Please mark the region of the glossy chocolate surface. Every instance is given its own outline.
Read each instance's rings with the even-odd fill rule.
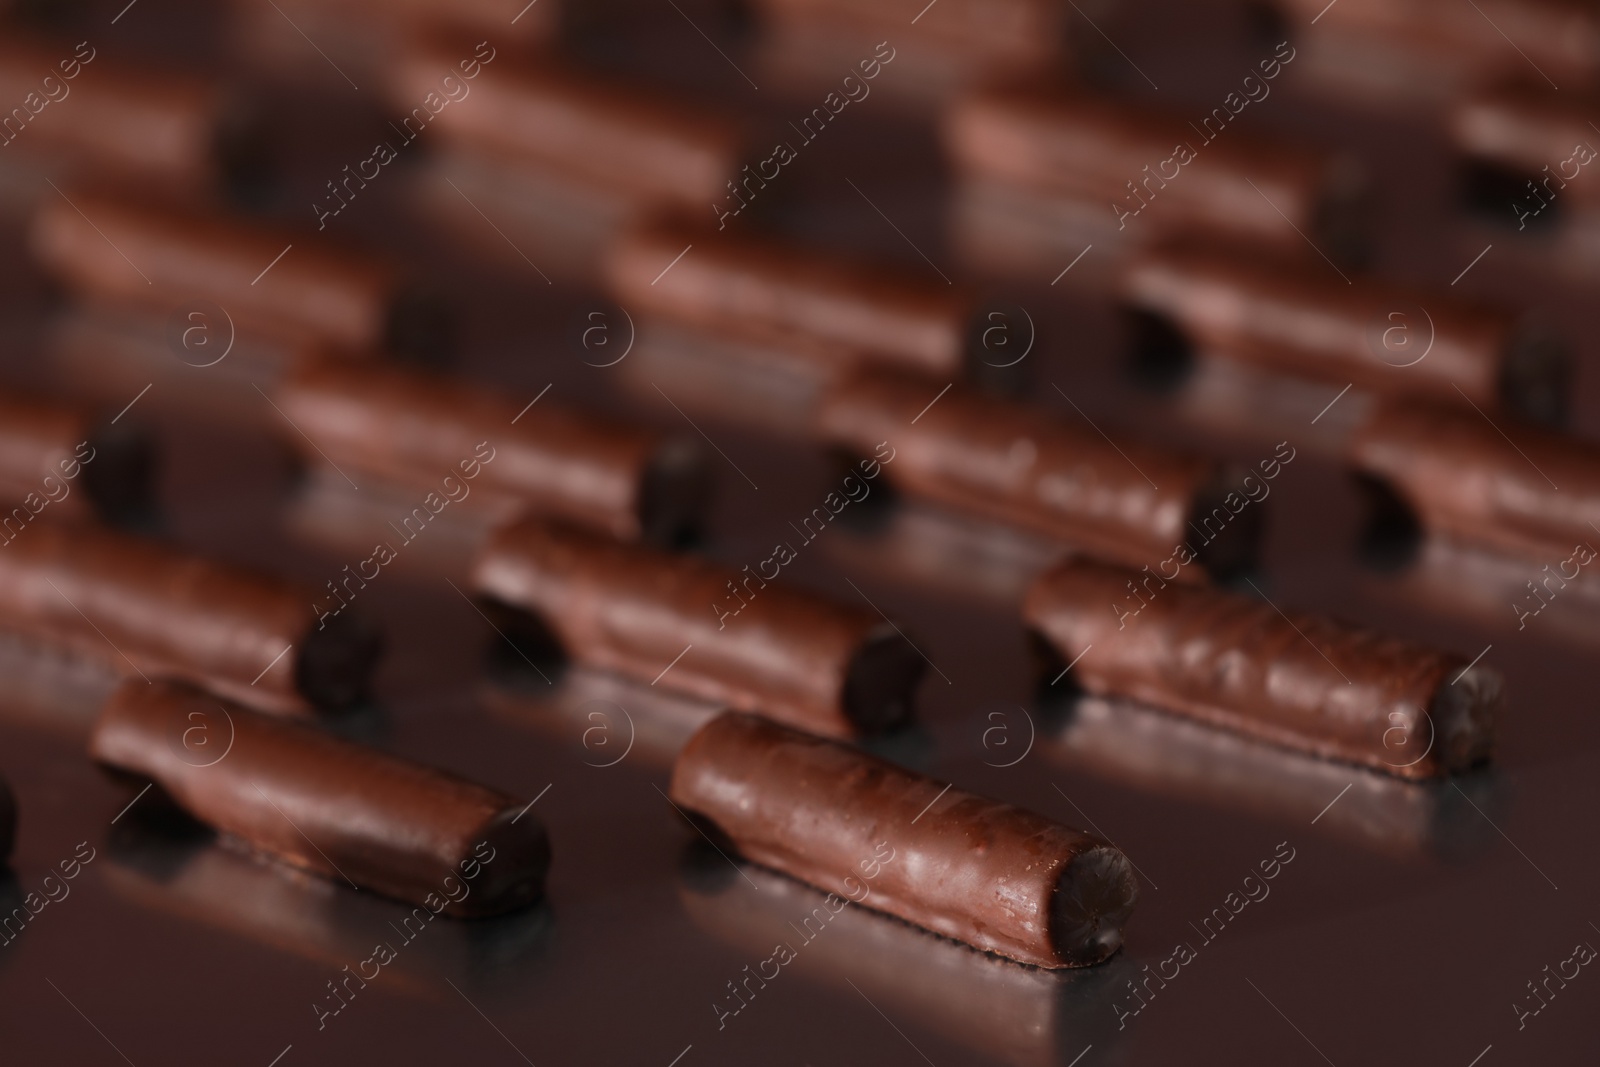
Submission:
[[[1580,439],[1508,423],[1496,427],[1474,411],[1396,402],[1379,408],[1362,426],[1350,446],[1349,459],[1355,469],[1379,481],[1404,502],[1425,527],[1518,555],[1551,563],[1569,556],[1576,546],[1593,544],[1600,519],[1600,450]]]
[[[1222,254],[1189,248],[1154,249],[1137,255],[1121,276],[1121,298],[1131,307],[1164,317],[1196,347],[1241,358],[1281,372],[1384,393],[1419,394],[1459,403],[1462,396],[1487,407],[1501,407],[1507,362],[1512,352],[1516,318],[1508,312],[1436,294],[1424,294],[1366,278],[1346,285],[1328,271],[1264,261],[1260,255]]]
[[[1176,544],[1189,538],[1188,522],[1210,510],[1205,505],[1220,474],[1218,466],[1204,459],[1126,440],[1116,444],[1085,423],[1075,424],[1018,403],[990,398],[956,385],[943,394],[938,380],[880,372],[863,372],[843,380],[825,397],[818,420],[821,437],[833,445],[880,462],[885,479],[903,491],[967,513],[1020,526],[1106,558],[1141,563],[1170,554]]]
[[[498,53],[470,82],[463,82],[472,104],[439,111],[437,133],[456,145],[508,163],[547,167],[650,203],[699,211],[724,195],[724,184],[735,176],[738,128],[708,110],[596,77],[568,64]],[[439,89],[441,78],[468,50],[437,45],[417,48],[384,73],[394,104],[408,110]]]
[[[1082,93],[1003,89],[977,93],[954,104],[942,122],[942,137],[956,167],[966,173],[1037,191],[1102,204],[1107,219],[1144,232],[1200,232],[1258,242],[1300,253],[1305,244],[1294,228],[1313,235],[1323,228],[1330,197],[1348,192],[1329,155],[1232,132],[1220,136],[1164,113]],[[1177,158],[1186,144],[1189,158]]]
[[[819,359],[839,363],[864,359],[942,375],[962,373],[971,302],[963,293],[909,275],[767,239],[688,226],[657,225],[631,232],[611,251],[606,270],[608,286],[618,303],[717,335],[781,345],[797,339]]]
[[[399,274],[383,262],[313,238],[238,219],[211,216],[75,189],[70,202],[62,197],[42,200],[31,225],[28,246],[45,270],[82,297],[115,305],[145,307],[166,315],[181,303],[204,299],[221,306],[238,326],[275,338],[360,350],[383,347],[388,338],[399,289]],[[105,254],[108,240],[124,255]]]
[[[348,623],[318,626],[311,589],[250,570],[207,560],[158,543],[90,525],[66,525],[44,517],[23,526],[0,550],[0,628],[68,647],[79,654],[141,677],[169,673],[210,686],[235,699],[274,710],[305,711],[314,706],[344,706],[360,700],[377,650],[375,639]]]
[[[1071,560],[1041,577],[1028,594],[1023,617],[1050,645],[1063,667],[1047,667],[1046,685],[1059,684],[1066,673],[1090,693],[1128,697],[1287,747],[1413,779],[1465,770],[1489,757],[1501,701],[1501,678],[1448,653],[1308,613],[1283,613],[1262,598],[1210,588],[1167,582],[1153,573]],[[1426,739],[1424,752],[1411,759],[1419,745],[1407,739]]]
[[[193,818],[277,860],[352,885],[457,916],[491,915],[529,905],[541,897],[551,854],[543,825],[513,796],[322,732],[319,728],[222,702],[202,690],[174,681],[127,680],[110,698],[90,738],[89,753],[100,764],[152,782]]]
[[[706,725],[687,743],[674,766],[670,796],[681,809],[698,818],[750,860],[979,949],[1042,967],[1084,966],[1104,961],[1122,945],[1122,929],[1138,895],[1133,869],[1122,853],[1098,838],[1013,806],[958,790],[845,745],[796,731],[756,716],[729,712]]]
[[[573,660],[744,710],[757,710],[821,734],[849,737],[901,724],[911,716],[911,694],[924,663],[890,623],[868,609],[763,579],[764,568],[737,570],[698,559],[617,543],[532,520],[498,530],[473,567],[472,589],[498,603],[530,613],[557,638],[563,653]],[[767,560],[777,578],[783,545]]]
[[[694,525],[704,504],[707,478],[696,448],[688,443],[548,402],[528,406],[481,387],[412,371],[323,362],[301,366],[277,389],[277,402],[293,425],[284,425],[285,440],[313,464],[323,459],[352,474],[366,473],[390,484],[432,494],[435,500],[467,504],[504,520],[527,511],[580,524],[620,538],[669,541]]]

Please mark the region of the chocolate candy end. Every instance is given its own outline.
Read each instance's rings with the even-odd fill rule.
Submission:
[[[97,428],[89,440],[93,459],[81,468],[84,489],[101,517],[112,524],[137,525],[146,522],[152,517],[155,506],[154,488],[156,464],[156,448],[149,435],[137,429],[106,424]]]
[[[481,863],[481,872],[470,894],[452,909],[453,913],[465,917],[488,917],[528,907],[542,899],[552,856],[548,836],[542,822],[526,807],[520,804],[504,809],[479,831],[473,857]]]
[[[1121,309],[1125,339],[1126,372],[1135,384],[1155,393],[1169,393],[1178,389],[1191,375],[1196,361],[1193,342],[1170,316],[1128,304]]]
[[[296,669],[295,688],[316,709],[330,711],[346,709],[364,702],[369,696],[372,670],[382,651],[382,634],[358,616],[341,614],[329,617],[312,627],[302,644]]]
[[[1503,680],[1497,672],[1484,667],[1471,667],[1453,681],[1447,681],[1438,690],[1429,713],[1436,732],[1435,747],[1436,766],[1439,773],[1459,773],[1487,760],[1492,752],[1496,724],[1503,701]]]
[[[845,678],[843,701],[846,716],[864,734],[880,733],[903,725],[911,719],[913,710],[913,694],[925,671],[925,662],[907,640],[891,627],[884,626],[873,631],[851,659]]]
[[[1123,942],[1123,927],[1137,900],[1138,888],[1132,864],[1120,850],[1106,845],[1096,845],[1076,854],[1062,869],[1051,904],[1050,927],[1051,944],[1062,967],[1090,966],[1102,962],[1119,950]]]
[[[1211,576],[1220,580],[1250,571],[1256,564],[1263,526],[1263,509],[1260,503],[1238,510],[1229,507],[1226,503],[1230,496],[1237,500],[1246,498],[1241,488],[1244,477],[1237,469],[1220,470],[1195,492],[1186,529],[1200,533],[1193,541],[1198,560]]]
[[[702,451],[687,441],[671,441],[660,448],[652,458],[642,477],[638,499],[638,522],[642,538],[649,543],[671,547],[687,543],[697,534],[700,520],[710,496],[711,475]]]

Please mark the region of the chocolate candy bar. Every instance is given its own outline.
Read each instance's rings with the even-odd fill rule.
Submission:
[[[821,254],[775,241],[681,225],[660,224],[632,231],[608,256],[606,274],[612,295],[622,306],[719,335],[740,337],[754,343],[801,345],[816,359],[833,363],[865,359],[943,375],[962,374],[971,357],[973,307],[967,298],[942,283],[924,283],[842,257]]]
[[[55,278],[93,301],[170,313],[175,307],[198,300],[215,302],[239,329],[293,342],[313,342],[354,350],[383,348],[419,357],[436,358],[445,346],[442,313],[428,301],[405,292],[399,273],[378,259],[332,247],[306,235],[283,232],[250,223],[70,189],[64,195],[41,200],[28,237],[33,254]]]
[[[91,43],[9,36],[0,45],[0,100],[20,105],[0,115],[0,143],[10,155],[19,153],[65,165],[86,178],[107,172],[124,179],[138,178],[198,191],[222,179],[238,185],[259,177],[261,166],[259,135],[245,106],[218,83],[158,67],[133,65],[102,55]]]
[[[236,699],[280,711],[344,708],[365,698],[368,677],[379,652],[379,639],[353,616],[341,614],[318,621],[312,613],[315,594],[294,584],[237,567],[205,560],[166,546],[90,526],[64,525],[41,518],[15,534],[0,550],[0,627],[43,641],[66,645],[77,653],[146,676],[168,673],[198,682]]]
[[[482,66],[461,106],[445,106],[431,122],[450,145],[505,162],[561,170],[576,180],[656,205],[701,211],[724,196],[724,185],[736,172],[737,131],[729,122],[666,100],[657,92],[629,88],[552,63],[546,56],[533,61],[506,55]],[[390,100],[409,111],[437,90],[460,50],[434,44],[414,50],[388,74]]]
[[[692,819],[752,861],[942,935],[1018,961],[1048,968],[1091,965],[1109,958],[1122,944],[1122,929],[1138,895],[1133,868],[1122,852],[1093,836],[1016,807],[957,790],[849,746],[803,733],[753,715],[729,712],[708,723],[685,745],[673,769],[670,799]]]
[[[1489,757],[1501,698],[1501,680],[1495,672],[1445,652],[1306,613],[1281,614],[1271,603],[1246,595],[1163,580],[1155,574],[1083,561],[1068,561],[1040,578],[1024,601],[1023,618],[1039,637],[1049,674],[1069,663],[1074,680],[1091,694],[1123,696],[1319,757],[1355,763],[1410,779],[1459,772]]]
[[[1564,414],[1569,370],[1564,352],[1552,342],[1520,325],[1511,313],[1438,294],[1421,294],[1363,279],[1345,285],[1329,272],[1264,261],[1258,256],[1227,256],[1195,249],[1170,247],[1139,252],[1121,276],[1120,291],[1124,306],[1134,314],[1136,358],[1172,360],[1174,346],[1187,356],[1198,350],[1218,352],[1291,375],[1302,375],[1383,394],[1415,394],[1460,402],[1462,395],[1487,408],[1502,408],[1546,422],[1558,422]]]
[[[1588,100],[1552,102],[1547,94],[1524,88],[1478,94],[1455,105],[1448,118],[1448,133],[1461,162],[1461,191],[1469,208],[1519,231],[1544,231],[1563,216],[1579,211],[1593,213],[1600,204],[1600,190],[1584,177],[1600,153],[1600,136],[1590,124]]]
[[[1219,464],[1126,440],[1114,444],[1077,416],[1058,417],[1014,403],[984,397],[956,386],[942,395],[939,381],[873,370],[842,380],[823,400],[818,432],[826,441],[856,454],[877,456],[889,481],[904,492],[991,520],[1017,525],[1110,559],[1139,564],[1169,557],[1181,543],[1205,539],[1194,555],[1212,573],[1233,571],[1252,559],[1259,528],[1259,510],[1234,492]],[[1240,507],[1224,506],[1231,497]]]
[[[485,389],[416,372],[327,362],[303,365],[278,388],[277,403],[298,433],[284,425],[285,439],[312,462],[325,458],[360,484],[363,471],[395,485],[442,492],[452,500],[473,500],[502,521],[531,512],[577,523],[625,539],[677,540],[694,527],[708,495],[709,477],[697,448],[630,425],[561,409],[546,399],[530,408]]]
[[[1593,7],[1568,0],[1478,0],[1461,6],[1445,0],[1394,3],[1387,0],[1340,0],[1340,19],[1327,18],[1326,0],[1275,0],[1285,26],[1274,28],[1274,34],[1287,32],[1307,56],[1298,64],[1346,105],[1354,94],[1391,108],[1443,103],[1460,94],[1511,81],[1529,81],[1544,89],[1547,78],[1561,87],[1561,95],[1595,84],[1600,71],[1596,43],[1600,30]]]
[[[138,431],[105,423],[86,409],[12,392],[0,393],[0,546],[14,538],[34,517],[47,511],[57,517],[97,514],[108,519],[128,518],[141,513],[150,507],[154,459],[151,441]]]
[[[1150,235],[1194,232],[1272,246],[1300,256],[1321,259],[1305,244],[1308,239],[1336,262],[1355,262],[1363,256],[1361,180],[1355,171],[1321,152],[1258,139],[1237,131],[1222,132],[1232,115],[1224,110],[1221,124],[1207,116],[1199,125],[1105,98],[1027,89],[995,89],[976,93],[955,104],[944,119],[943,138],[955,165],[969,177],[1092,204],[1115,232],[1134,231]]]
[[[1409,510],[1409,517],[1429,530],[1510,553],[1551,562],[1568,557],[1575,546],[1593,542],[1600,519],[1600,452],[1588,443],[1506,422],[1492,424],[1479,412],[1418,404],[1391,403],[1378,408],[1358,431],[1350,446],[1349,463]]]
[[[893,626],[874,612],[790,588],[772,580],[796,553],[787,544],[776,547],[773,557],[741,570],[637,546],[625,545],[530,520],[497,531],[473,569],[473,589],[496,605],[531,615],[570,659],[740,709],[755,709],[821,734],[847,737],[890,729],[910,717],[912,693],[925,662]]]
[[[111,695],[89,742],[90,758],[114,770],[156,783],[176,805],[199,821],[277,860],[362,888],[458,916],[489,916],[529,905],[541,897],[551,855],[545,829],[524,803],[500,791],[330,735],[315,727],[230,704],[180,682],[132,678]]]

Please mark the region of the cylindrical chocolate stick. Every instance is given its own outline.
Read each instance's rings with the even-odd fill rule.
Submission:
[[[944,141],[957,166],[969,174],[1054,195],[1104,202],[1107,221],[1119,222],[1119,229],[1148,228],[1150,233],[1201,232],[1275,245],[1296,254],[1306,252],[1305,235],[1335,260],[1359,260],[1364,242],[1360,224],[1361,181],[1357,172],[1320,153],[1232,133],[1220,138],[1206,117],[1199,126],[1155,112],[1101,98],[1007,89],[980,92],[955,105],[944,121]],[[1222,108],[1224,127],[1233,116]]]
[[[1394,403],[1379,407],[1359,430],[1349,452],[1352,465],[1393,492],[1426,528],[1509,552],[1552,561],[1566,557],[1576,545],[1594,544],[1600,519],[1600,452],[1593,445],[1545,431],[1488,423],[1477,412],[1415,404]]]
[[[151,503],[153,452],[150,440],[138,431],[103,423],[87,409],[10,392],[0,394],[0,544],[7,542],[47,507],[55,518],[94,513],[111,520],[142,513]]]
[[[724,186],[736,175],[737,130],[728,122],[707,116],[699,109],[669,102],[658,91],[627,88],[553,64],[547,56],[530,63],[505,54],[483,68],[474,80],[459,83],[468,87],[471,103],[443,108],[435,120],[420,104],[428,95],[438,93],[441,79],[458,56],[433,45],[408,55],[389,75],[391,101],[421,111],[423,126],[431,119],[440,135],[462,146],[503,160],[553,167],[583,181],[649,202],[701,211],[725,196]]]
[[[1112,955],[1122,944],[1122,928],[1138,895],[1132,867],[1121,851],[1093,836],[1016,807],[954,789],[851,747],[794,730],[752,715],[727,712],[691,737],[675,763],[670,790],[672,801],[755,862],[980,949],[1034,965],[1053,968],[1097,964]]]
[[[1120,289],[1124,305],[1138,315],[1154,317],[1190,351],[1207,350],[1244,359],[1279,372],[1310,377],[1387,394],[1419,394],[1459,402],[1462,395],[1485,407],[1506,409],[1547,422],[1560,421],[1567,396],[1567,365],[1560,348],[1520,327],[1513,314],[1437,294],[1423,295],[1365,280],[1343,285],[1332,274],[1244,256],[1224,256],[1191,248],[1166,248],[1140,252],[1122,274]]]
[[[876,613],[768,581],[796,554],[787,544],[775,548],[770,576],[611,541],[529,520],[497,531],[473,569],[473,589],[497,604],[532,614],[573,660],[741,709],[758,710],[821,734],[849,737],[895,727],[910,717],[912,692],[923,671],[923,660],[904,637]]]
[[[973,307],[965,296],[942,284],[929,285],[880,269],[777,242],[679,225],[660,224],[636,230],[612,250],[605,268],[613,297],[624,306],[722,335],[732,334],[757,342],[811,341],[809,348],[836,362],[866,358],[942,375],[962,374],[967,366]]]
[[[1340,74],[1370,83],[1409,88],[1414,83],[1388,67],[1416,65],[1415,77],[1433,73],[1432,84],[1415,84],[1419,91],[1433,96],[1441,90],[1534,79],[1528,72],[1529,65],[1567,90],[1593,84],[1600,73],[1600,25],[1591,6],[1566,0],[1478,0],[1463,6],[1444,0],[1398,4],[1387,0],[1353,0],[1341,4],[1341,21],[1314,25],[1327,11],[1325,0],[1275,0],[1288,20],[1295,40],[1313,48],[1312,35],[1325,30],[1344,40],[1343,54],[1353,69]],[[1506,42],[1518,42],[1513,50]]]
[[[85,176],[97,176],[90,168],[104,168],[119,178],[153,178],[176,188],[200,189],[220,178],[239,177],[237,166],[247,161],[253,144],[243,110],[220,84],[158,67],[133,66],[99,53],[90,43],[29,38],[8,40],[0,45],[0,100],[20,103],[31,94],[44,110],[24,109],[5,114],[7,121],[0,129],[0,141],[9,153],[31,154],[84,167]],[[59,121],[51,104],[61,105],[73,114],[70,120]]]
[[[32,251],[49,272],[84,296],[109,303],[152,309],[164,314],[188,301],[213,300],[237,328],[296,342],[318,342],[353,351],[387,348],[419,356],[438,356],[443,329],[428,302],[405,294],[398,273],[380,260],[323,244],[315,238],[217,217],[198,215],[79,190],[68,190],[71,200],[58,196],[41,201],[29,234]]]
[[[1600,184],[1586,177],[1598,155],[1599,140],[1589,122],[1588,100],[1553,102],[1544,94],[1525,88],[1512,88],[1477,95],[1456,105],[1449,116],[1448,132],[1463,165],[1461,178],[1467,206],[1506,225],[1515,222],[1517,231],[1542,230],[1575,207],[1595,208],[1600,202]]]
[[[545,829],[524,803],[504,793],[331,735],[309,725],[222,703],[204,691],[174,681],[129,679],[111,696],[90,740],[90,758],[115,770],[153,781],[188,815],[281,861],[363,888],[460,916],[492,915],[531,904],[541,897],[550,855]]]
[[[709,477],[697,448],[630,425],[560,409],[547,401],[528,407],[477,387],[419,373],[394,369],[323,362],[299,368],[278,388],[278,404],[299,433],[287,432],[285,438],[312,462],[324,457],[342,470],[367,471],[394,484],[441,491],[464,502],[475,492],[491,513],[505,520],[527,511],[581,524],[620,538],[670,542],[692,529],[707,497]]]
[[[1235,570],[1253,558],[1260,510],[1231,489],[1219,464],[1129,441],[1115,445],[1086,422],[1076,425],[1017,404],[983,397],[957,387],[941,394],[939,381],[878,371],[861,373],[839,383],[824,400],[818,421],[824,439],[859,455],[877,455],[890,482],[906,492],[978,516],[1023,527],[1116,561],[1149,565],[1173,555],[1179,545],[1202,542],[1190,555],[1214,573]]]
[[[1430,777],[1463,770],[1489,757],[1502,689],[1497,673],[1442,651],[1305,613],[1283,614],[1264,600],[1212,588],[1164,582],[1152,574],[1082,561],[1068,561],[1040,578],[1027,597],[1022,614],[1050,654],[1048,673],[1069,662],[1074,679],[1090,693],[1127,697],[1317,756],[1360,764],[1408,778]]]
[[[0,626],[37,639],[64,644],[79,653],[146,676],[168,673],[204,684],[234,699],[280,711],[345,707],[364,698],[379,639],[352,616],[337,615],[319,623],[313,613],[314,593],[290,582],[197,557],[162,545],[90,526],[64,525],[41,518],[0,546]]]

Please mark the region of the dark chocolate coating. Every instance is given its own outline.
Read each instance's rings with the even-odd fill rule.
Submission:
[[[1072,670],[1075,681],[1092,694],[1124,696],[1280,745],[1414,779],[1461,771],[1489,757],[1502,692],[1498,674],[1448,653],[1307,613],[1283,614],[1262,599],[1206,587],[1161,581],[1140,571],[1072,560],[1039,577],[1023,605],[1024,620]]]
[[[893,456],[881,469],[898,489],[964,512],[1026,528],[1109,559],[1150,565],[1171,555],[1177,545],[1192,540],[1190,522],[1204,519],[1219,502],[1222,470],[1212,462],[1123,439],[1113,444],[1076,415],[1055,416],[1014,403],[985,397],[957,386],[940,396],[943,382],[875,370],[841,380],[825,397],[818,417],[821,437],[862,456]],[[1253,552],[1248,520],[1227,524],[1202,563],[1226,571]]]
[[[68,647],[120,670],[171,674],[206,685],[236,700],[278,711],[303,711],[311,707],[338,708],[361,700],[379,647],[375,636],[341,615],[320,628],[313,609],[315,594],[292,583],[241,568],[199,558],[159,544],[88,525],[62,525],[41,516],[0,549],[0,627]]]
[[[1509,312],[1437,294],[1422,294],[1360,278],[1347,285],[1329,271],[1265,261],[1259,256],[1227,256],[1192,248],[1168,248],[1141,251],[1123,272],[1119,290],[1127,306],[1165,318],[1192,346],[1245,359],[1278,371],[1389,394],[1415,394],[1459,402],[1462,394],[1486,408],[1524,408],[1534,396],[1564,392],[1559,360],[1537,369],[1523,366],[1535,349],[1518,341],[1516,317]],[[1536,390],[1529,376],[1547,379],[1544,389]]]
[[[531,520],[497,530],[474,567],[471,583],[478,594],[533,615],[554,635],[570,659],[740,709],[757,710],[820,734],[848,737],[896,726],[910,717],[912,692],[925,663],[893,627],[873,612],[698,559],[610,541]]]
[[[356,472],[367,471],[393,484],[438,492],[447,477],[454,479],[444,489],[505,519],[527,511],[580,524],[620,538],[670,542],[694,526],[707,496],[709,477],[698,451],[688,443],[607,419],[563,409],[547,398],[531,407],[482,388],[416,372],[327,362],[302,365],[278,387],[277,402],[299,433],[284,426],[285,439],[313,463],[324,457],[360,481]]]
[[[831,363],[867,359],[943,375],[964,373],[971,302],[965,295],[940,282],[928,283],[884,269],[766,239],[690,226],[661,224],[637,229],[616,245],[607,257],[606,273],[613,299],[636,312],[654,314],[719,335],[782,345],[802,340],[817,359]]]
[[[645,203],[701,211],[726,195],[725,184],[736,176],[739,141],[736,126],[701,109],[670,101],[657,91],[626,87],[561,65],[545,55],[523,60],[504,52],[467,82],[469,106],[445,108],[428,127],[428,137],[439,136],[490,158],[557,169],[584,183],[608,189]],[[385,72],[392,103],[408,111],[440,88],[440,78],[466,52],[439,44],[415,49]]]
[[[1600,200],[1600,184],[1588,180],[1600,140],[1590,123],[1593,95],[1571,100],[1555,100],[1528,87],[1481,92],[1454,105],[1448,117],[1447,130],[1452,143],[1467,167],[1467,193],[1474,206],[1505,224],[1517,222],[1516,230],[1542,226],[1578,204],[1593,208]]]
[[[1305,244],[1307,236],[1336,260],[1358,258],[1360,240],[1351,212],[1360,191],[1359,175],[1319,151],[1263,140],[1232,130],[1210,142],[1185,120],[1106,98],[1028,89],[991,89],[967,97],[946,113],[943,140],[956,166],[967,174],[1052,194],[1103,202],[1108,221],[1122,220],[1122,228],[1147,233],[1193,231],[1271,245],[1298,255],[1316,256]],[[1195,155],[1186,165],[1176,161],[1175,151],[1185,144]],[[1174,171],[1162,176],[1161,166],[1172,159]],[[1113,205],[1138,215],[1124,219]]]
[[[669,794],[676,805],[712,828],[748,859],[977,948],[1041,967],[1087,966],[1107,959],[1122,945],[1122,927],[1138,896],[1132,865],[1121,852],[1096,837],[1016,807],[957,790],[846,745],[807,734],[752,715],[728,712],[709,723],[690,739],[675,762]]]
[[[196,300],[209,300],[222,307],[236,328],[301,343],[318,343],[354,351],[378,349],[387,342],[397,307],[404,299],[399,274],[379,260],[322,243],[318,239],[232,219],[201,215],[69,188],[70,201],[58,195],[41,200],[28,236],[32,252],[47,270],[82,296],[107,303],[147,308],[164,315]],[[107,255],[108,241],[120,254]]]
[[[318,874],[419,905],[453,896],[465,884],[469,891],[442,910],[460,916],[492,915],[529,905],[540,898],[551,855],[546,833],[537,817],[511,795],[328,734],[310,725],[224,703],[201,690],[162,678],[150,683],[132,677],[110,697],[90,739],[89,756],[109,768],[153,781],[187,814],[265,854]]]
[[[1575,546],[1596,543],[1600,515],[1600,451],[1588,443],[1503,420],[1493,425],[1476,411],[1393,402],[1376,409],[1350,442],[1350,462],[1357,470],[1379,480],[1412,510],[1425,528],[1550,563],[1569,557]]]

